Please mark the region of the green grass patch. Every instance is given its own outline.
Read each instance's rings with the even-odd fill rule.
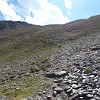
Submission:
[[[37,38],[39,39],[34,39],[30,40],[32,39],[25,40],[21,40],[17,42],[15,41],[14,40],[12,44],[12,42],[10,43],[1,44],[0,47],[0,62],[7,62],[15,60],[18,60],[22,58],[34,56],[37,56],[46,52],[48,52],[50,55],[52,50],[53,49],[57,47],[57,44],[53,43],[55,42],[50,39],[46,39],[48,40],[41,38]]]
[[[42,78],[38,76],[33,76],[35,77],[28,77],[24,79],[19,79],[15,81],[9,81],[7,84],[9,88],[10,89],[8,89],[4,91],[4,87],[0,86],[0,96],[7,96],[7,98],[15,98],[15,100],[18,100],[22,98],[25,98],[31,95],[33,96],[40,90],[44,90],[50,86],[49,84],[45,83],[44,84],[44,85],[41,84],[44,79],[45,78]],[[15,86],[12,84],[16,83],[16,85]]]

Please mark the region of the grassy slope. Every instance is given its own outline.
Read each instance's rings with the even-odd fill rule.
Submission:
[[[9,89],[5,90],[4,86],[2,86],[4,87],[0,86],[0,96],[4,96],[3,95],[7,96],[7,100],[10,99],[11,100],[15,99],[13,100],[18,100],[22,98],[25,98],[31,95],[34,96],[36,92],[37,93],[39,90],[43,90],[42,91],[46,89],[47,87],[48,89],[49,84],[45,83],[43,84],[45,85],[39,84],[42,83],[43,79],[43,78],[38,77],[40,76],[35,76],[33,77],[28,77],[24,79],[20,79],[11,81],[9,81],[5,84],[9,87]],[[15,83],[16,83],[16,86],[12,85]]]
[[[94,17],[86,20],[82,20],[76,21],[63,25],[50,25],[37,28],[34,29],[34,27],[22,29],[10,30],[5,31],[0,33],[1,35],[3,32],[2,39],[0,39],[0,61],[6,61],[13,60],[17,58],[19,59],[21,57],[25,56],[25,57],[36,54],[36,55],[42,52],[42,51],[46,51],[51,49],[57,46],[66,42],[66,43],[70,41],[74,40],[83,36],[88,35],[94,32],[99,32],[100,28],[100,18],[98,17]]]

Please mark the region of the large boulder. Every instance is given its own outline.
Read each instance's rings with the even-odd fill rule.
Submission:
[[[67,75],[67,71],[56,71],[54,72],[46,72],[46,77],[52,78],[59,77],[65,77],[63,76]]]

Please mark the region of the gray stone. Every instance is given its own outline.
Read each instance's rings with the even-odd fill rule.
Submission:
[[[46,96],[47,100],[52,100],[52,99],[51,95],[48,95]]]
[[[28,97],[27,100],[33,100],[33,98],[32,97]]]
[[[58,71],[54,73],[56,77],[64,76],[67,75],[67,71]]]
[[[39,92],[38,95],[42,95],[42,92]]]
[[[67,85],[65,88],[65,90],[69,90],[71,87]]]
[[[56,76],[55,75],[54,72],[46,72],[46,77],[52,78]]]
[[[72,92],[72,88],[68,88],[70,89],[66,89],[64,90],[66,94],[71,94]]]
[[[97,100],[100,100],[100,97],[96,96],[93,97]]]
[[[62,77],[66,75],[67,75],[67,71],[56,71],[54,72],[46,72],[46,77],[52,78],[57,77]]]
[[[43,94],[46,94],[46,91],[43,91]]]
[[[84,97],[78,97],[82,100]]]
[[[87,94],[88,99],[89,98],[93,98],[93,95],[91,94]]]
[[[97,100],[95,98],[91,98],[90,100]]]
[[[78,100],[79,96],[80,95],[76,94],[72,96],[71,99],[72,100]]]
[[[54,80],[54,83],[58,83],[63,81],[63,78],[58,79]]]
[[[56,100],[63,100],[59,97],[58,96]]]
[[[64,90],[60,87],[56,87],[55,89],[54,87],[54,91],[57,91],[55,92],[60,93]]]
[[[77,84],[73,84],[71,85],[73,89],[78,89],[79,88]]]
[[[57,86],[58,85],[54,83],[52,86],[52,89],[56,88]]]
[[[56,97],[57,93],[56,91],[53,91],[52,95],[54,96],[52,97]]]
[[[91,51],[93,51],[100,50],[100,46],[95,46],[97,47],[92,47]]]

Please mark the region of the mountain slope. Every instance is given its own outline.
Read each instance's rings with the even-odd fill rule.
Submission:
[[[34,94],[40,89],[41,89],[41,85],[40,83],[44,80],[44,84],[45,84],[42,88],[46,88],[50,85],[45,81],[46,80],[43,74],[44,74],[45,71],[53,69],[54,70],[58,69],[60,70],[64,69],[68,70],[67,69],[71,70],[72,69],[68,66],[73,66],[74,61],[78,63],[77,57],[76,57],[79,53],[83,58],[80,57],[79,60],[84,58],[85,59],[82,55],[93,47],[99,45],[100,45],[100,15],[96,16],[94,16],[87,19],[83,19],[74,21],[66,24],[60,25],[49,25],[43,26],[31,25],[24,22],[2,21],[0,23],[0,85],[1,83],[0,88],[2,91],[0,91],[0,96],[4,95],[10,98],[15,94],[11,91],[14,91],[14,88],[11,84],[16,83],[20,88],[16,95],[16,100],[20,100],[18,99],[21,98],[27,97],[33,93],[34,91]],[[2,88],[4,85],[9,87],[10,89],[3,91],[4,87]],[[18,82],[19,81],[23,84],[20,86]],[[26,92],[23,92],[24,88],[26,88]],[[38,89],[35,84],[40,88]],[[41,79],[42,76],[42,81]]]
[[[0,30],[11,29],[21,28],[26,27],[30,27],[34,25],[31,24],[27,24],[26,22],[14,21],[16,22],[12,21],[0,21]]]
[[[6,60],[6,58],[8,59],[12,58],[11,59],[17,58],[16,55],[19,57],[21,56],[19,55],[26,56],[23,54],[29,54],[29,56],[35,52],[32,51],[37,51],[44,48],[44,47],[48,48],[49,47],[51,48],[56,46],[58,45],[62,45],[68,42],[73,42],[71,41],[77,40],[77,39],[90,34],[95,33],[100,31],[100,18],[95,16],[88,19],[79,20],[71,22],[67,24],[61,25],[53,25],[41,26],[29,25],[23,22],[10,22],[17,25],[14,25],[14,27],[18,27],[13,29],[9,22],[4,21],[4,23],[9,23],[5,26],[8,27],[8,24],[9,24],[10,29],[8,28],[2,31],[0,31],[0,43],[1,47],[0,49],[1,53],[0,56],[5,58],[2,58],[2,59]],[[16,53],[17,51],[17,54],[14,53]],[[12,51],[13,53],[11,53]],[[26,27],[27,26],[29,27]],[[8,57],[5,57],[6,56]]]

